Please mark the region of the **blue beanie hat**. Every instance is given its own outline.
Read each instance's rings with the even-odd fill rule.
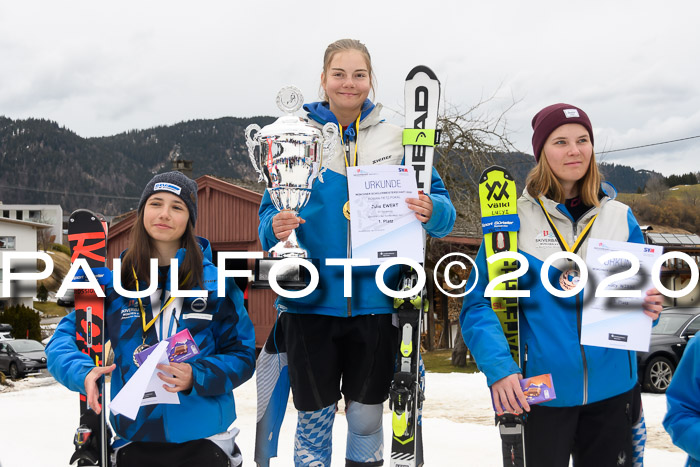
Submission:
[[[161,191],[169,192],[181,198],[185,204],[189,212],[189,219],[194,227],[196,225],[197,215],[197,191],[198,187],[196,182],[180,172],[175,171],[155,175],[148,183],[144,189],[139,202],[137,213],[142,210],[148,198],[155,193]]]

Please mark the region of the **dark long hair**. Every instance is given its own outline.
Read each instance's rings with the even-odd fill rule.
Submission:
[[[131,230],[129,240],[129,244],[122,260],[121,278],[123,287],[129,290],[135,290],[136,286],[132,271],[132,267],[138,278],[150,286],[150,260],[153,256],[152,253],[153,249],[152,240],[144,226],[144,210],[140,209],[136,221]],[[188,220],[185,232],[182,234],[180,247],[186,250],[184,260],[179,264],[178,275],[182,287],[186,289],[192,289],[198,286],[203,289],[203,255],[194,233],[193,225]]]

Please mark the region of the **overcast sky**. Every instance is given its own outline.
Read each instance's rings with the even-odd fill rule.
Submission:
[[[350,37],[362,40],[370,50],[378,81],[376,100],[385,105],[387,119],[401,124],[404,76],[416,64],[429,65],[440,78],[446,103],[466,109],[492,94],[496,96],[484,110],[494,114],[516,102],[506,115],[512,141],[519,150],[532,154],[530,120],[541,107],[561,101],[582,107],[592,119],[597,152],[700,136],[700,5],[687,1],[472,1],[428,0],[380,1],[212,1],[94,0],[64,1],[0,0],[0,114],[13,119],[34,117],[54,120],[84,137],[105,136],[193,119],[232,116],[278,115],[274,96],[283,85],[294,84],[301,89],[307,102],[317,100],[324,48],[335,39]],[[599,159],[670,174],[699,170],[700,137],[685,141],[599,155]]]

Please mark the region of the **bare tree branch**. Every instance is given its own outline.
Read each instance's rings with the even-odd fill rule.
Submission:
[[[438,126],[441,130],[441,142],[436,148],[436,168],[441,175],[457,211],[459,225],[478,224],[480,217],[480,212],[478,200],[478,179],[483,170],[494,163],[494,155],[517,151],[509,137],[506,114],[517,104],[515,100],[495,114],[485,109],[496,97],[497,92],[464,110],[448,102],[438,119]]]

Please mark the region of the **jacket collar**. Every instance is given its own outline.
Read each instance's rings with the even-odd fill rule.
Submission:
[[[564,204],[558,203],[550,199],[543,195],[539,198],[547,211],[551,216],[560,220],[565,221],[573,222],[573,220],[569,214]],[[586,222],[596,214],[598,213],[605,203],[607,203],[611,198],[601,189],[599,195],[600,205],[591,209],[582,216],[576,223]],[[522,194],[523,198],[532,203],[539,208],[539,201],[529,193],[525,187]]]
[[[339,124],[334,114],[330,111],[328,102],[323,102],[314,102],[309,104],[305,104],[303,108],[307,111],[309,118],[323,125],[327,123],[332,123]],[[369,115],[374,114],[374,109],[381,110],[381,104],[374,105],[368,98],[363,104],[360,117],[360,128],[365,128],[363,124]]]

